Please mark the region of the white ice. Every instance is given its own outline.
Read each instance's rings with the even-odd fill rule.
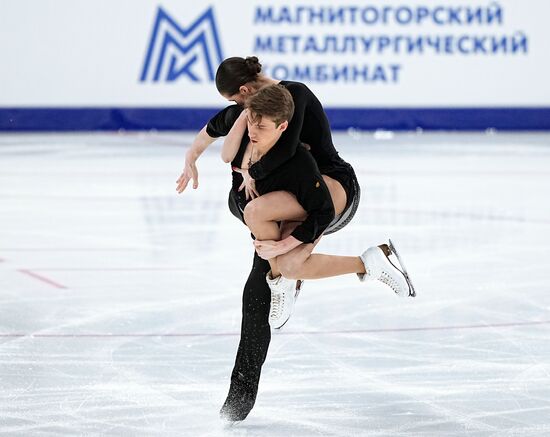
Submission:
[[[239,337],[242,288],[251,265],[253,250],[248,230],[229,213],[226,202],[230,179],[229,167],[219,159],[219,144],[214,145],[199,159],[200,187],[177,196],[175,187],[192,134],[3,134],[0,140],[0,433],[11,436],[47,435],[194,436],[550,436],[550,134],[372,134],[353,132],[334,137],[342,156],[355,166],[364,194],[355,220],[343,231],[326,237],[318,247],[318,252],[358,255],[369,246],[392,238],[399,246],[417,289],[418,298],[401,300],[381,286],[367,285],[350,276],[306,283],[291,321],[272,340],[255,407],[245,422],[225,429],[217,417],[226,395]]]

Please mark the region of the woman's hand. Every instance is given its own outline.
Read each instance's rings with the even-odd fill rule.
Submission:
[[[199,184],[198,181],[198,170],[196,166],[196,158],[190,154],[186,154],[184,169],[182,173],[176,182],[177,184],[176,191],[181,194],[186,188],[188,184],[191,179],[193,180],[193,189],[197,189]]]
[[[248,170],[239,168],[233,167],[233,170],[241,174],[243,178],[243,182],[239,188],[238,191],[245,189],[245,193],[246,199],[253,199],[260,196],[256,189],[255,184],[255,180],[249,175]]]

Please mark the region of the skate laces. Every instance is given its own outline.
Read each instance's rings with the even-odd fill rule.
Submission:
[[[280,293],[272,292],[271,295],[271,303],[270,318],[273,319],[277,319],[281,317],[281,315],[284,305],[284,293]]]
[[[387,271],[383,270],[380,277],[377,279],[387,285],[397,294],[399,294],[400,288],[398,282],[394,279],[392,275],[387,272]]]

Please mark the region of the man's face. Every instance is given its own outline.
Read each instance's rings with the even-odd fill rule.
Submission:
[[[288,125],[286,121],[277,126],[276,122],[270,118],[265,116],[261,117],[254,117],[253,114],[248,113],[247,118],[248,135],[253,146],[263,149],[270,147],[275,144]]]

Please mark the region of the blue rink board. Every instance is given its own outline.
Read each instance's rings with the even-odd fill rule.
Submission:
[[[412,130],[420,128],[427,130],[483,130],[491,128],[499,130],[550,130],[550,107],[535,108],[326,108],[333,130],[344,130],[351,128],[366,130],[386,129],[391,130]],[[199,130],[221,108],[115,108],[99,107],[97,108],[0,108],[0,131],[106,131],[123,129],[128,130]]]

